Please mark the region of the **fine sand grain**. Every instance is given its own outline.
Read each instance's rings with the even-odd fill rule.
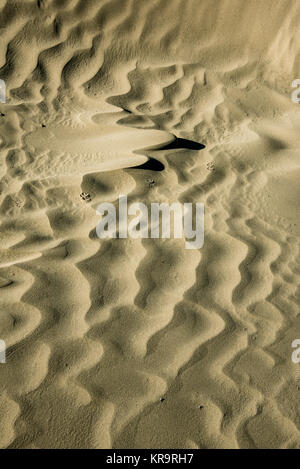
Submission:
[[[6,364],[0,364],[0,448],[300,448],[300,364],[292,363],[292,341],[300,338],[300,258],[299,243],[300,187],[300,105],[291,101],[291,83],[300,76],[300,1],[294,0],[25,0],[0,0],[0,78],[6,82],[7,101],[0,105],[0,337],[7,344]],[[205,243],[201,250],[187,250],[181,239],[98,239],[95,230],[99,217],[95,211],[101,202],[116,202],[120,194],[126,194],[129,202],[205,203]]]

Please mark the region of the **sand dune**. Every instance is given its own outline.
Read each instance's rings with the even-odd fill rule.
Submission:
[[[7,362],[0,365],[0,448],[300,448],[300,365],[292,362],[292,341],[300,337],[299,117],[300,107],[291,100],[291,82],[300,76],[300,6],[298,0],[150,0],[0,0],[0,78],[6,82],[7,101],[0,106],[0,337],[7,345]],[[205,203],[205,244],[200,250],[188,251],[182,239],[98,239],[95,228],[99,219],[96,209],[101,202],[117,203],[118,195],[126,194],[129,202]]]

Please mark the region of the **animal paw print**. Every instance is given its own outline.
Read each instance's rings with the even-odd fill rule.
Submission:
[[[147,183],[149,188],[153,188],[155,184],[155,180],[151,179],[146,179],[146,183]]]
[[[208,171],[215,171],[215,166],[213,162],[208,162],[206,166]]]
[[[13,201],[15,205],[19,208],[21,208],[23,204],[22,203],[18,198],[14,198]]]
[[[81,199],[86,202],[88,203],[91,202],[92,198],[91,200],[91,197],[89,193],[82,192],[80,195]]]

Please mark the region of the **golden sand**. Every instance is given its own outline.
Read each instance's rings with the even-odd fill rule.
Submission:
[[[6,364],[0,364],[0,448],[300,448],[300,365],[292,362],[292,341],[300,338],[299,159],[300,105],[291,101],[292,81],[300,77],[300,2],[296,0],[0,0],[0,77],[7,85],[7,102],[0,104],[0,337],[7,344]],[[122,193],[132,202],[204,202],[206,213],[204,248],[194,251],[185,250],[183,239],[99,239],[96,234],[97,206],[102,202],[115,202]],[[206,145],[204,149],[182,148],[162,149],[177,137]],[[163,164],[165,170],[133,169],[151,158]]]

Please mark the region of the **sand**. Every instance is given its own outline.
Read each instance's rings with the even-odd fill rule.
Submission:
[[[300,338],[299,159],[300,105],[291,101],[292,81],[300,77],[300,3],[295,0],[0,0],[0,78],[6,82],[7,101],[0,106],[0,337],[7,345],[6,364],[0,364],[0,448],[21,448],[300,448],[300,365],[292,362],[292,341]],[[97,206],[102,202],[116,202],[120,193],[133,202],[205,203],[205,243],[200,250],[187,250],[181,239],[99,239],[96,234]]]

